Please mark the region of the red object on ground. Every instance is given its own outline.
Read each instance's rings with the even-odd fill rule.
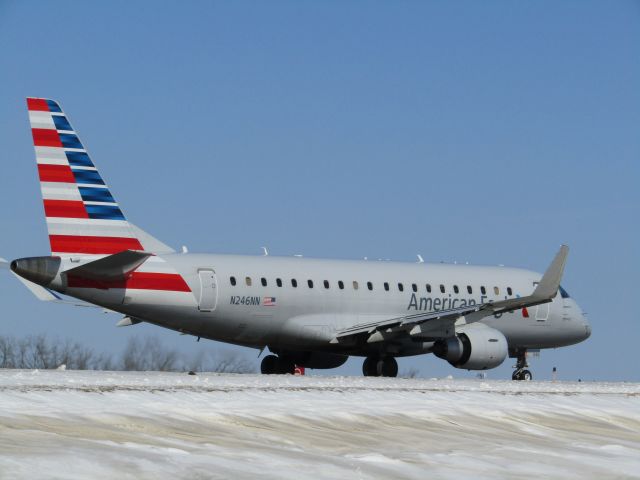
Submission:
[[[300,366],[296,365],[294,371],[294,375],[305,375],[305,368],[302,366]]]

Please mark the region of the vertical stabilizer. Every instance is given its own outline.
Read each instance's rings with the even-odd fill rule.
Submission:
[[[52,254],[60,256],[93,255],[113,254],[125,250],[145,250],[140,242],[67,118],[58,104],[53,100],[28,97],[27,101],[39,176]]]

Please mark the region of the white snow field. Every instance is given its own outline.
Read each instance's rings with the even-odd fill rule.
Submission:
[[[144,373],[0,370],[0,478],[59,479],[293,479],[584,478],[640,478],[640,383],[567,383],[470,380],[429,380],[341,377],[311,377],[159,373]]]

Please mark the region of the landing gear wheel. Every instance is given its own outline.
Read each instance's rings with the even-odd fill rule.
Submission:
[[[377,376],[376,371],[376,364],[377,358],[373,357],[368,357],[364,360],[362,369],[364,377],[365,376]]]
[[[295,372],[295,366],[294,362],[286,358],[278,357],[277,372],[279,374],[289,374],[293,375]]]
[[[520,380],[531,381],[533,378],[532,372],[528,370],[528,364],[526,358],[526,348],[521,350],[517,350],[517,362],[515,366],[516,370],[512,373],[512,380]]]
[[[278,357],[274,355],[268,355],[262,360],[261,365],[261,374],[273,374],[277,373],[278,363]]]
[[[396,377],[398,373],[398,367],[397,362],[394,357],[389,356],[385,357],[367,357],[363,363],[363,376],[369,376]]]
[[[377,361],[376,368],[378,376],[389,377],[396,377],[398,373],[398,367],[397,362],[394,357],[385,357]]]
[[[295,363],[287,358],[280,357],[273,355],[268,355],[262,360],[261,365],[261,374],[294,374],[295,368]]]
[[[531,381],[533,378],[532,372],[526,369],[521,369],[523,370],[517,370],[513,373],[512,378],[512,380],[518,380]]]

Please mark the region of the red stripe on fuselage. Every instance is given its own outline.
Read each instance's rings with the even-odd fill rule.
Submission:
[[[90,218],[82,201],[56,200],[52,200],[44,199],[45,216],[48,217],[77,218]]]
[[[112,254],[127,250],[145,250],[137,238],[116,237],[79,236],[73,235],[49,235],[52,252],[61,253],[96,254]]]
[[[49,107],[45,99],[35,98],[27,98],[27,102],[28,110],[31,111],[49,111]]]
[[[102,281],[72,276],[68,276],[67,283],[68,287],[75,288],[117,289],[157,290],[166,291],[191,292],[190,288],[179,274],[144,272],[133,272],[128,278],[121,280],[100,282]]]
[[[77,183],[71,169],[68,165],[60,165],[38,164],[38,169],[39,177],[41,182],[52,182],[73,183]]]
[[[46,129],[32,128],[32,134],[35,146],[52,147],[63,147],[59,136],[57,130],[50,129]]]

